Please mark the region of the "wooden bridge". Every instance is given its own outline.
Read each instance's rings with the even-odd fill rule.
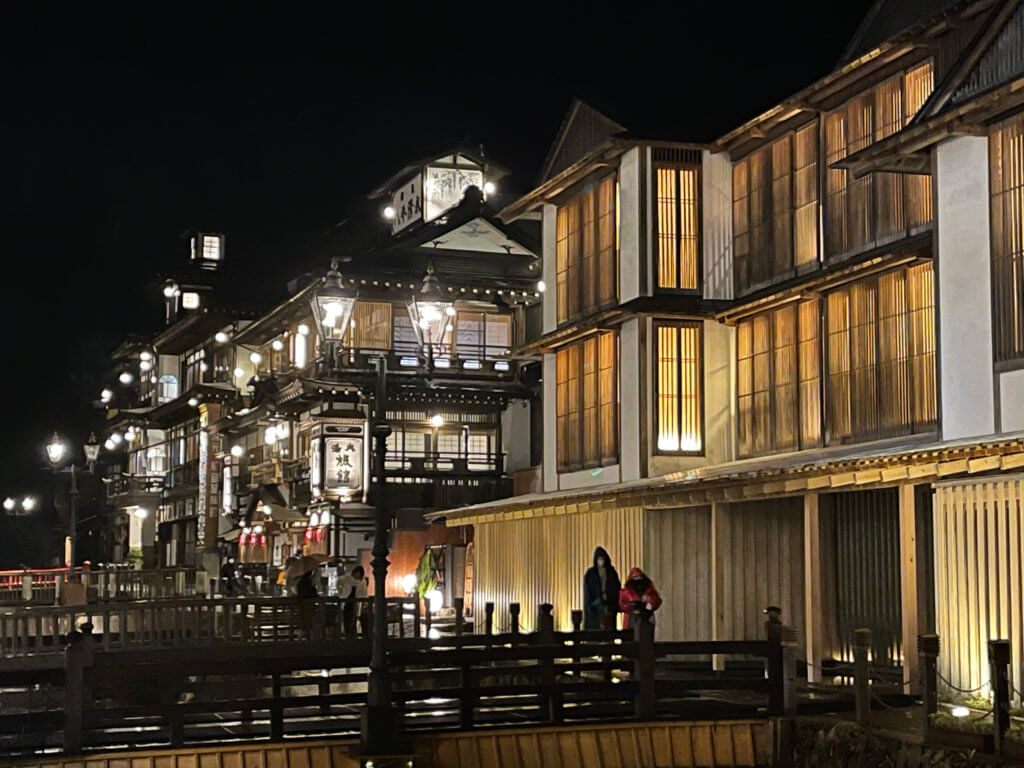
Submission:
[[[365,636],[345,637],[336,600],[319,599],[313,624],[296,622],[297,599],[259,600],[166,602],[139,606],[86,606],[84,612],[64,615],[92,620],[92,631],[71,634],[69,644],[45,631],[0,661],[0,754],[12,756],[59,750],[69,753],[241,741],[356,735],[365,694],[370,641]],[[401,620],[402,601],[395,602],[398,615],[388,642],[388,659],[401,726],[409,735],[508,726],[552,726],[628,720],[761,719],[792,709],[793,654],[778,636],[769,641],[656,642],[653,625],[644,616],[631,630],[555,632],[550,605],[538,607],[538,632],[522,634],[517,629],[518,606],[512,605],[511,633],[467,635],[457,623],[451,637],[431,637],[427,626]],[[738,661],[726,675],[712,671],[711,655],[726,655]],[[146,624],[146,611],[158,618]]]
[[[208,585],[196,581],[206,578],[194,568],[168,568],[140,570],[120,567],[95,569],[76,568],[72,574],[80,586],[79,602],[92,602],[108,600],[150,600],[191,596],[205,592]],[[68,572],[65,568],[52,569],[32,569],[0,571],[0,606],[29,605],[51,605],[65,603]]]

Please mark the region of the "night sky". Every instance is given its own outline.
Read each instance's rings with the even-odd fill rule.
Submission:
[[[515,172],[506,185],[528,190],[574,95],[586,100],[622,124],[651,138],[705,141],[734,127],[831,70],[871,2],[855,0],[843,3],[798,3],[616,4],[549,4],[503,16],[513,4],[424,4],[441,15],[411,13],[403,3],[343,4],[330,16],[318,5],[276,4],[271,15],[247,3],[211,11],[211,5],[138,4],[138,11],[105,11],[98,6],[5,8],[0,55],[4,68],[2,142],[4,240],[5,416],[0,454],[0,496],[51,492],[41,447],[55,428],[80,445],[101,416],[91,408],[106,355],[128,332],[147,333],[159,327],[161,304],[153,278],[184,263],[189,228],[227,232],[227,259],[279,274],[290,260],[302,265],[319,237],[345,216],[350,205],[409,161],[458,143],[485,144],[487,154]],[[0,566],[37,560],[47,552],[46,522],[56,519],[49,509],[32,520],[0,518]]]

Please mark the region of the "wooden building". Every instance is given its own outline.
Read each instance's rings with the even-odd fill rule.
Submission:
[[[553,603],[560,626],[582,602],[582,577],[595,546],[605,546],[621,572],[642,566],[666,596],[658,632],[678,639],[752,637],[761,631],[760,609],[774,603],[799,631],[810,679],[850,655],[851,631],[864,625],[874,631],[873,661],[916,686],[916,637],[933,629],[943,636],[942,674],[963,688],[986,683],[985,639],[1010,636],[1015,644],[1014,686],[1022,690],[1020,476],[1024,422],[1024,268],[1024,118],[1024,11],[1019,0],[916,3],[879,0],[833,72],[707,145],[641,139],[580,101],[573,104],[533,190],[501,211],[504,221],[541,218],[544,292],[541,328],[520,346],[520,354],[542,354],[543,449],[540,491],[433,516],[451,526],[472,525],[477,549],[474,601]]]
[[[472,536],[425,524],[422,513],[510,496],[517,472],[531,478],[531,424],[539,366],[512,354],[539,304],[536,224],[501,222],[495,204],[505,170],[477,152],[457,148],[409,165],[378,188],[304,265],[289,264],[282,274],[248,274],[243,291],[258,297],[282,296],[257,312],[242,312],[238,274],[224,278],[224,238],[217,235],[218,255],[189,278],[169,278],[162,284],[168,325],[153,336],[135,339],[116,350],[112,380],[100,397],[108,413],[106,462],[112,466],[109,501],[133,521],[131,538],[145,550],[152,565],[197,565],[214,578],[225,556],[236,556],[244,571],[271,579],[290,554],[321,553],[355,564],[370,547],[377,479],[371,470],[368,402],[376,386],[375,360],[387,361],[387,418],[391,427],[385,476],[398,539],[417,549],[398,558],[413,570],[425,547],[436,544],[437,581],[448,605],[466,589],[466,547]],[[347,327],[327,329],[339,343],[326,344],[313,315],[313,304],[332,259],[340,262],[344,287],[357,296]],[[427,279],[440,287],[449,309],[441,335],[428,354],[419,342],[408,305]],[[404,595],[403,573],[392,571],[388,589]]]

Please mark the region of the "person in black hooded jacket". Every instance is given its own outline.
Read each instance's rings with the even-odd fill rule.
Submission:
[[[584,574],[584,630],[616,629],[616,614],[618,610],[618,599],[621,585],[619,576],[606,550],[599,546],[594,550],[593,565]]]

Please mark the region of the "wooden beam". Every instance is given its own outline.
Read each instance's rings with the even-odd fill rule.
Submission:
[[[916,533],[916,520],[915,487],[910,483],[899,486],[900,576],[901,598],[903,666],[903,682],[912,696],[920,693],[920,679],[918,659],[917,637],[921,630],[919,623],[919,589],[917,567],[918,555]]]
[[[711,530],[710,534],[711,558],[711,628],[712,640],[725,639],[725,611],[730,608],[729,595],[725,595],[724,582],[725,568],[731,567],[730,559],[732,555],[731,548],[724,542],[726,521],[724,520],[725,510],[723,504],[712,502],[711,507]],[[725,669],[725,656],[717,654],[712,656],[712,665],[714,670],[721,671]]]
[[[824,638],[824,609],[822,598],[821,533],[819,514],[819,497],[817,493],[806,493],[804,497],[804,526],[805,636],[807,671],[807,679],[809,683],[820,683],[822,679],[821,672],[821,663],[825,655]]]

